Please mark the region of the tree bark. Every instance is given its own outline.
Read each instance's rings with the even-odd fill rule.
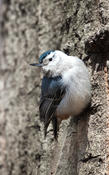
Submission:
[[[46,1],[40,0],[6,0],[4,1],[0,0],[0,83],[0,164],[0,175],[90,175],[109,175],[109,100],[109,60],[109,2],[106,0],[97,0],[93,1],[89,0],[76,0],[70,1],[62,0]],[[46,140],[44,139],[43,132],[43,126],[40,122],[38,108],[39,104],[40,86],[40,79],[42,74],[39,70],[29,66],[29,64],[37,61],[40,54],[45,51],[50,49],[61,50],[70,55],[75,55],[82,59],[87,65],[91,76],[92,92],[92,97],[91,106],[82,114],[77,118],[73,117],[61,123],[58,142],[54,141],[50,125]]]

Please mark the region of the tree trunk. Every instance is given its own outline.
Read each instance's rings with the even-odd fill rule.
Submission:
[[[93,1],[89,0],[75,0],[71,1],[63,0],[52,0],[54,1],[46,0],[0,0],[0,92],[0,175],[90,175],[109,175],[109,121],[108,117],[109,113],[109,70],[109,14],[109,2],[106,0],[97,0]],[[91,76],[92,90],[92,97],[91,106],[82,114],[76,119],[73,117],[61,123],[58,142],[54,141],[50,125],[46,140],[44,139],[43,132],[43,126],[40,122],[38,108],[39,104],[40,86],[40,82],[41,74],[40,70],[29,66],[29,64],[37,61],[40,54],[45,51],[50,49],[61,50],[70,55],[75,55],[82,59],[87,64]]]

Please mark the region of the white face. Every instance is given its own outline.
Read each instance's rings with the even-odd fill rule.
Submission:
[[[55,69],[59,66],[60,62],[59,64],[61,57],[60,59],[60,55],[59,57],[55,52],[51,52],[43,61],[43,67],[42,68],[44,73],[50,73],[55,70],[57,70]]]
[[[64,53],[60,51],[56,50],[55,52],[52,52],[44,59],[42,65],[43,63],[43,67],[42,67],[44,74],[46,74],[53,77],[54,76],[58,76],[63,74],[63,72],[65,72],[68,68],[72,66],[73,65],[69,64],[69,61],[67,61],[69,56],[68,56]]]

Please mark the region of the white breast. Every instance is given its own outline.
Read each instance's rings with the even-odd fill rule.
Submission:
[[[87,105],[89,103],[91,95],[91,88],[88,71],[86,67],[82,61],[76,57],[71,58],[70,69],[66,69],[68,70],[64,72],[62,76],[62,82],[66,87],[66,93],[59,105],[56,112],[57,114],[57,116],[67,115],[72,115],[74,116],[80,114]]]

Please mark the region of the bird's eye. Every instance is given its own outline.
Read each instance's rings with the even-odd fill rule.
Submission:
[[[49,58],[49,61],[52,61],[52,58]]]

